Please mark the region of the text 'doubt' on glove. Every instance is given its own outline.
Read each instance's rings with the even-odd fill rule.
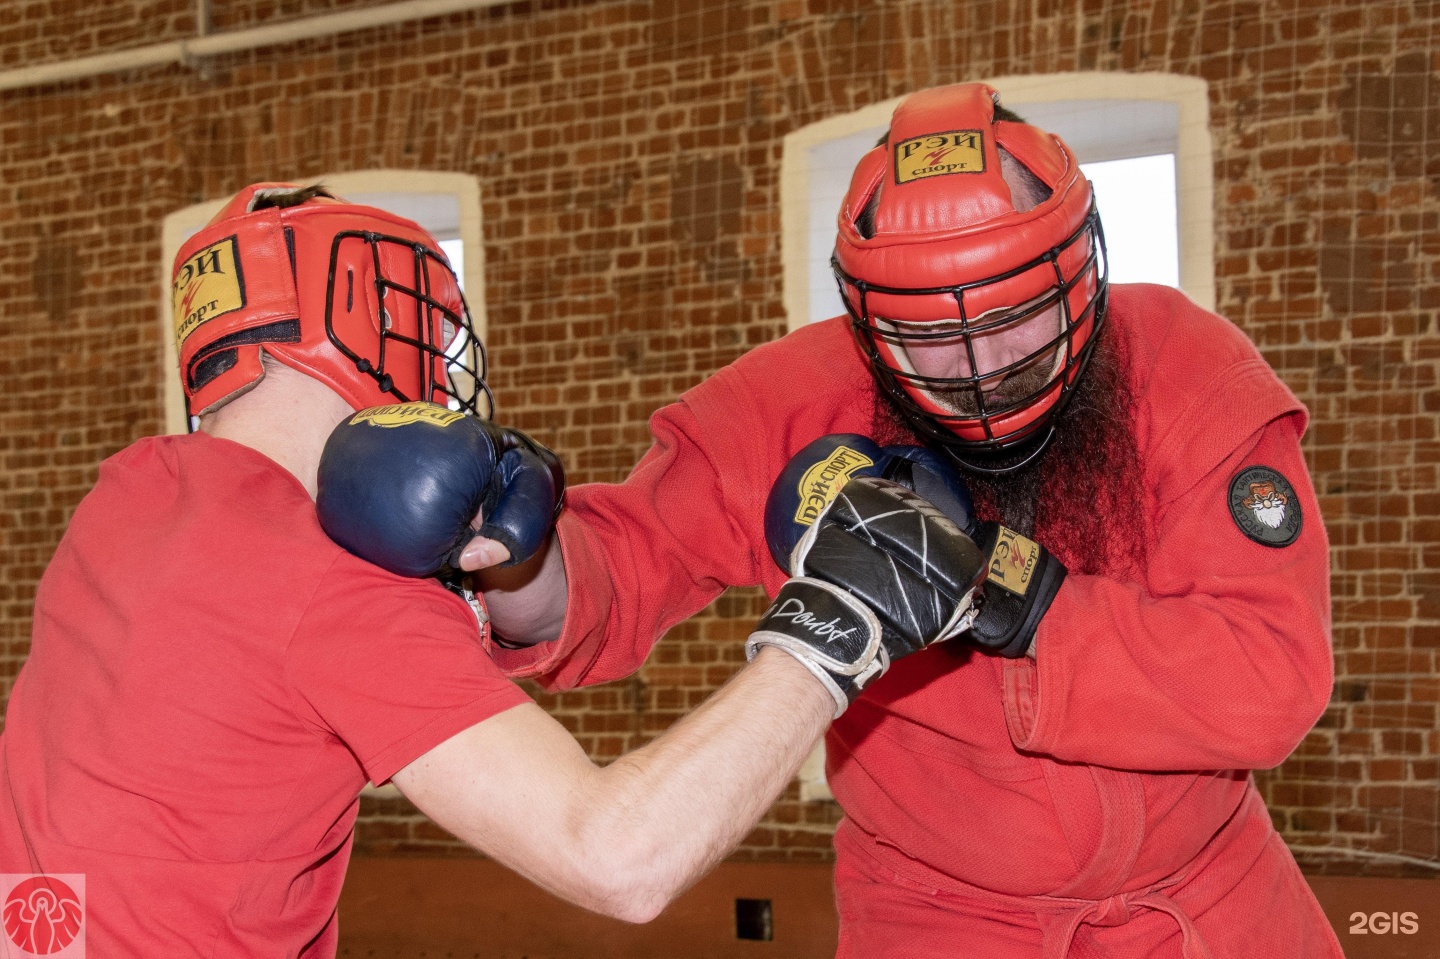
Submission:
[[[745,644],[748,659],[766,645],[783,649],[808,668],[834,696],[837,717],[865,686],[887,670],[891,662],[967,630],[975,614],[974,601],[987,573],[985,558],[976,542],[930,503],[898,483],[871,475],[849,479],[823,508],[789,555],[792,574]]]

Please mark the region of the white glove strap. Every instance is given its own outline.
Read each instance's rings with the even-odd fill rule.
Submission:
[[[828,582],[807,577],[795,577],[787,583],[746,643],[746,659],[753,659],[761,646],[769,645],[779,647],[796,658],[823,682],[836,700],[838,716],[861,688],[888,668],[889,658],[881,643],[881,626],[877,617],[866,605],[844,590]]]

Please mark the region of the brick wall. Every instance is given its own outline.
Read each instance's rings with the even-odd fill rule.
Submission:
[[[1437,730],[1440,564],[1437,224],[1440,151],[1439,10],[1423,0],[997,2],[808,0],[521,3],[407,25],[0,95],[0,545],[0,674],[7,690],[26,653],[35,583],[102,457],[161,427],[159,224],[165,213],[261,179],[302,179],[333,171],[386,167],[470,171],[483,187],[493,379],[505,417],[558,448],[576,481],[620,479],[648,445],[647,415],[747,349],[782,334],[778,175],[782,136],[797,127],[931,84],[1012,74],[1076,70],[1169,71],[1210,82],[1219,307],[1250,334],[1315,416],[1306,444],[1334,549],[1335,637],[1339,675],[1333,705],[1290,763],[1260,778],[1278,824],[1299,855],[1317,868],[1403,871],[1440,857],[1440,734]],[[756,591],[736,591],[670,633],[634,679],[603,688],[540,698],[599,760],[641,745],[701,700],[741,664],[740,640],[763,605]],[[189,36],[196,26],[191,0],[13,1],[0,24],[0,69]],[[838,810],[788,795],[746,843],[744,857],[823,860]],[[367,852],[463,852],[401,800],[366,802],[359,847]],[[214,0],[211,29],[237,29],[372,4],[357,2]],[[1318,847],[1379,854],[1348,859]]]

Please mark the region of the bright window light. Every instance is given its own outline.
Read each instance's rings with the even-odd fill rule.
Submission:
[[[458,239],[439,240],[439,245],[442,251],[454,269],[459,286],[463,294],[465,287],[465,276],[463,266],[464,261],[463,256],[464,240]]]
[[[837,215],[856,165],[886,131],[886,126],[879,126],[818,145],[809,151],[808,178],[809,206],[808,229],[808,273],[810,288],[809,322],[817,322],[842,314],[844,309],[830,264],[837,228]]]
[[[1179,287],[1179,263],[1175,155],[1163,154],[1080,164],[1082,171],[1094,186],[1106,238],[1111,283],[1145,282]],[[808,184],[810,198],[808,274],[811,288],[809,322],[817,322],[844,312],[829,265],[836,229],[836,214],[849,182],[850,171],[885,129],[878,128],[816,146],[811,151]]]
[[[1135,77],[1106,74],[1060,74],[1000,78],[994,81],[1010,105],[1041,129],[1053,132],[1069,145],[1095,188],[1110,255],[1110,279],[1117,283],[1149,282],[1182,289],[1202,307],[1214,305],[1211,159],[1205,82],[1166,74],[1146,74],[1143,98],[1136,99]],[[835,238],[837,212],[857,162],[886,130],[898,98],[811,124],[786,136],[781,168],[785,305],[790,329],[844,313],[828,264]]]
[[[1081,169],[1093,185],[1105,235],[1111,283],[1145,282],[1179,287],[1179,271],[1175,163],[1174,154],[1159,155],[1081,164]]]

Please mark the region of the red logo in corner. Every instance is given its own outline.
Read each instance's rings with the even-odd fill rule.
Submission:
[[[57,959],[84,956],[84,934],[83,876],[11,875],[0,877],[0,892],[8,887],[0,912],[8,942],[20,950],[18,956],[53,957]]]

